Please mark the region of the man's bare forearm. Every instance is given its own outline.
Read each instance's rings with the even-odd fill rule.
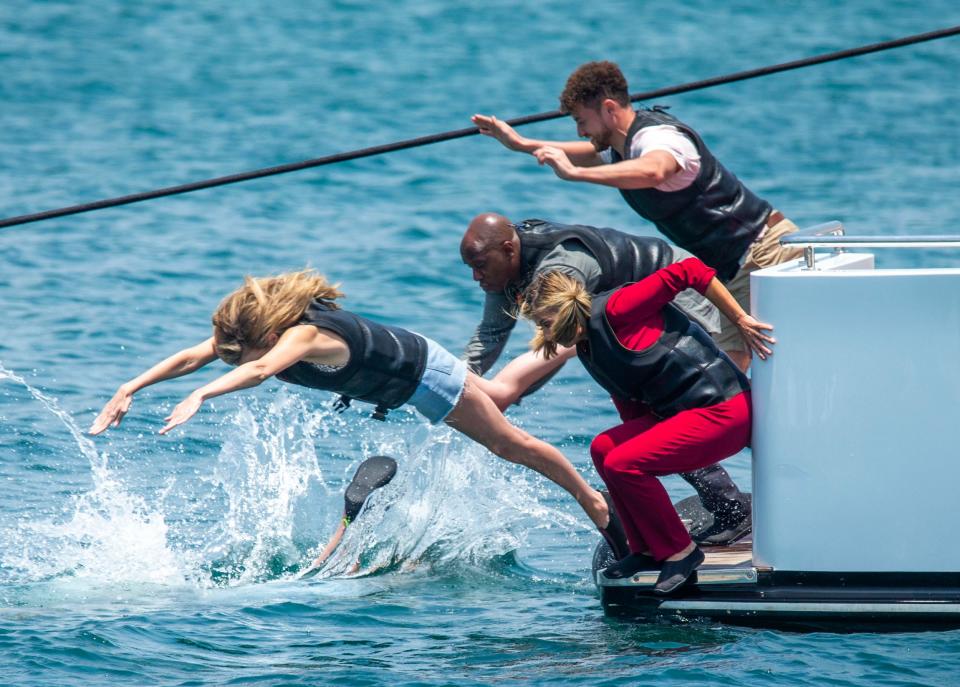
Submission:
[[[532,139],[525,139],[522,152],[531,153],[540,148],[548,146],[557,148],[563,151],[573,163],[579,166],[590,168],[601,165],[602,161],[592,143],[585,141],[552,141]]]

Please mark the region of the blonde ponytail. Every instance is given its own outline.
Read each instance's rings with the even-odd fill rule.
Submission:
[[[532,350],[541,351],[547,360],[557,354],[557,346],[573,346],[588,328],[592,300],[584,285],[579,281],[558,271],[550,271],[539,274],[524,293],[521,306],[521,315],[533,321],[536,326],[535,335],[530,343]],[[545,330],[538,324],[545,319],[551,320],[549,329]]]
[[[264,278],[245,277],[244,285],[223,299],[212,316],[216,352],[221,359],[231,364],[238,364],[244,349],[268,348],[271,334],[281,335],[288,328],[295,325],[313,300],[320,300],[333,309],[340,308],[334,301],[344,295],[333,285],[313,270],[304,270]]]

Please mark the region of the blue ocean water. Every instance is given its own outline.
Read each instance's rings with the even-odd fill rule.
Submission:
[[[122,427],[92,441],[81,433],[119,384],[160,358],[209,335],[209,313],[244,276],[314,266],[342,284],[352,310],[417,330],[459,351],[479,316],[482,297],[456,253],[459,236],[471,217],[483,211],[652,232],[611,190],[571,184],[487,139],[471,138],[355,162],[0,231],[0,653],[1,683],[22,685],[393,684],[943,685],[955,683],[960,657],[959,633],[872,635],[793,634],[705,625],[655,626],[605,618],[587,574],[595,536],[575,505],[554,486],[402,411],[385,424],[367,421],[361,409],[334,416],[325,397],[272,384],[215,401],[182,430],[164,438],[155,434],[169,408],[220,367],[143,391]],[[954,2],[683,3],[414,3],[226,1],[133,3],[6,0],[0,11],[0,216],[15,215],[468,126],[475,111],[507,117],[553,109],[568,71],[591,58],[619,61],[637,92],[959,23]],[[725,164],[801,225],[841,218],[852,233],[953,233],[959,213],[960,43],[951,39],[664,99],[674,113],[698,127]],[[509,412],[512,420],[559,447],[594,482],[586,450],[592,435],[616,421],[610,403],[573,365],[542,393]],[[397,455],[402,470],[350,530],[327,575],[307,582],[295,578],[336,524],[344,487],[363,455]],[[948,252],[884,255],[886,265],[958,264]],[[529,127],[533,136],[571,138],[569,119]],[[749,485],[749,454],[727,461],[737,481]],[[520,325],[508,351],[522,352],[528,334]],[[676,498],[688,494],[683,482],[669,481]]]

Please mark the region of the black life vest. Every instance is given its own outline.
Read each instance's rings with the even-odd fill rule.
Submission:
[[[312,301],[299,322],[335,332],[347,342],[350,355],[349,362],[343,367],[329,372],[307,361],[300,361],[276,375],[281,381],[342,394],[340,404],[345,407],[352,399],[377,404],[373,417],[383,420],[387,410],[403,406],[416,390],[424,371],[427,355],[427,344],[423,337],[401,328],[379,324],[345,310],[332,309],[319,301]]]
[[[668,304],[663,310],[664,329],[658,340],[649,348],[639,351],[628,349],[620,343],[606,317],[605,307],[613,290],[593,298],[587,338],[577,344],[578,357],[592,377],[614,397],[646,404],[658,417],[667,418],[687,409],[707,407],[730,399],[749,388],[747,378],[699,325],[691,321],[675,306]]]
[[[673,262],[673,251],[668,243],[659,238],[634,236],[610,228],[598,228],[582,225],[563,225],[536,219],[528,219],[516,226],[521,248],[520,252],[522,281],[524,288],[545,256],[562,242],[573,239],[581,243],[597,261],[600,267],[601,275],[596,291],[601,292],[640,280]]]
[[[691,185],[679,191],[664,192],[653,188],[619,190],[623,197],[636,212],[656,225],[659,230],[672,241],[695,255],[715,269],[721,281],[729,281],[738,272],[740,259],[763,229],[772,208],[768,202],[758,197],[745,186],[714,157],[695,130],[658,108],[639,110],[627,133],[624,149],[629,157],[632,140],[641,128],[658,125],[672,125],[692,139],[700,155],[701,165],[699,173]],[[623,157],[611,147],[613,162],[621,161]]]

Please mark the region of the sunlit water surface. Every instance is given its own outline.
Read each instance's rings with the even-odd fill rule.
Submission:
[[[0,682],[26,685],[389,684],[948,685],[956,681],[960,634],[788,634],[703,624],[655,625],[605,619],[587,573],[595,536],[576,506],[558,488],[403,410],[376,424],[361,408],[334,415],[327,396],[269,383],[254,391],[214,400],[184,430],[159,438],[161,419],[179,399],[222,367],[142,392],[122,427],[94,440],[82,433],[117,385],[157,359],[208,335],[210,311],[244,274],[270,274],[310,264],[341,283],[351,308],[381,321],[416,328],[458,352],[479,316],[482,295],[459,260],[456,243],[470,217],[484,210],[651,232],[611,190],[561,183],[534,161],[473,138],[237,186],[0,231],[0,597]],[[567,73],[583,60],[612,58],[622,64],[634,90],[655,88],[959,23],[952,2],[754,4],[520,3],[195,3],[13,2],[0,5],[0,214],[8,216],[467,126],[472,112],[512,116],[553,109]],[[674,112],[697,127],[727,165],[801,225],[841,218],[852,232],[894,234],[953,232],[960,214],[958,44],[953,39],[665,99]],[[510,411],[512,420],[561,448],[590,481],[597,482],[586,452],[591,436],[617,421],[608,401],[573,364],[542,393]],[[376,494],[322,574],[306,582],[296,578],[337,524],[344,487],[364,455],[393,454],[401,465],[396,480]],[[936,251],[883,256],[885,265],[957,265],[951,254]],[[570,120],[531,126],[532,136],[571,137]],[[750,485],[748,453],[727,461],[740,484]],[[521,324],[509,352],[521,352],[530,332]],[[685,483],[669,479],[675,498],[689,494]]]

